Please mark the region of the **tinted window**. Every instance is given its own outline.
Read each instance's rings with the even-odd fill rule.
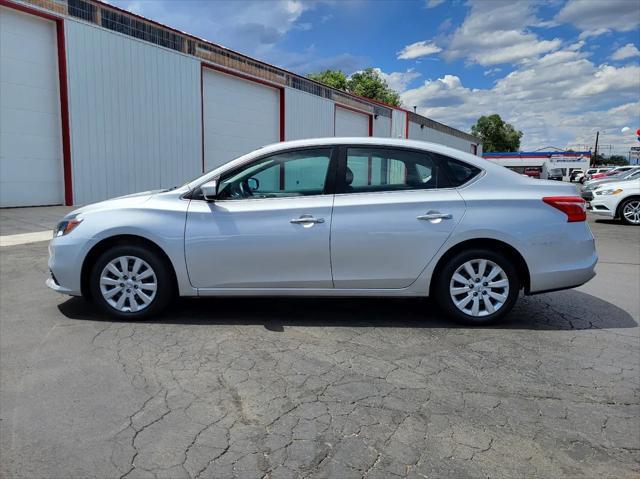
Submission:
[[[441,155],[435,155],[438,159],[444,170],[448,178],[450,186],[457,187],[466,183],[479,174],[481,170],[474,166],[452,158]]]
[[[222,177],[220,183],[218,198],[222,200],[286,197],[308,195],[316,195],[324,193],[331,155],[331,149],[315,149],[280,153],[254,162]]]
[[[343,180],[343,191],[348,192],[360,192],[393,191],[421,189],[431,189],[446,186],[446,178],[442,177],[438,163],[431,154],[397,149],[371,148],[347,148],[347,162]]]

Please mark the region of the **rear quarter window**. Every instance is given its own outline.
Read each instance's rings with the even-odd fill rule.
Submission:
[[[461,186],[468,182],[480,174],[482,170],[479,168],[459,160],[441,155],[435,155],[438,159],[443,168],[445,173],[448,178],[450,186],[455,187]]]

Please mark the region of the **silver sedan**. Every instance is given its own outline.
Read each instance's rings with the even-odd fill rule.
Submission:
[[[48,287],[65,294],[86,296],[113,317],[136,319],[159,314],[174,296],[345,296],[434,297],[441,308],[453,318],[470,324],[486,324],[504,317],[512,308],[522,290],[526,295],[574,287],[592,279],[597,258],[593,237],[586,221],[585,204],[571,184],[526,178],[476,156],[432,143],[379,138],[327,138],[280,143],[256,150],[175,189],[140,193],[87,206],[70,213],[58,226],[50,246]]]

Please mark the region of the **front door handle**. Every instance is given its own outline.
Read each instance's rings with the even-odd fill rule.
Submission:
[[[313,216],[309,215],[302,215],[298,218],[290,219],[290,223],[295,224],[301,224],[306,225],[324,223],[326,219],[322,218],[314,218]]]
[[[452,214],[436,212],[437,211],[430,211],[426,213],[427,214],[417,216],[418,221],[419,220],[428,220],[426,221],[435,220],[452,219]]]

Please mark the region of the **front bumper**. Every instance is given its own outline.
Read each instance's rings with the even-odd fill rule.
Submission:
[[[590,203],[591,207],[591,212],[598,215],[607,217],[611,218],[615,218],[617,206],[619,202],[618,195],[595,195],[593,199]]]
[[[89,240],[75,235],[72,233],[66,236],[57,237],[53,238],[49,244],[49,258],[48,265],[51,272],[51,277],[47,279],[46,285],[53,290],[60,293],[75,296],[81,296],[81,273],[83,261],[87,253],[96,242],[95,240]]]
[[[56,281],[51,277],[45,281],[46,286],[55,291],[62,294],[70,295],[75,296],[79,296],[80,294],[79,292],[73,291],[63,287],[56,283]]]

